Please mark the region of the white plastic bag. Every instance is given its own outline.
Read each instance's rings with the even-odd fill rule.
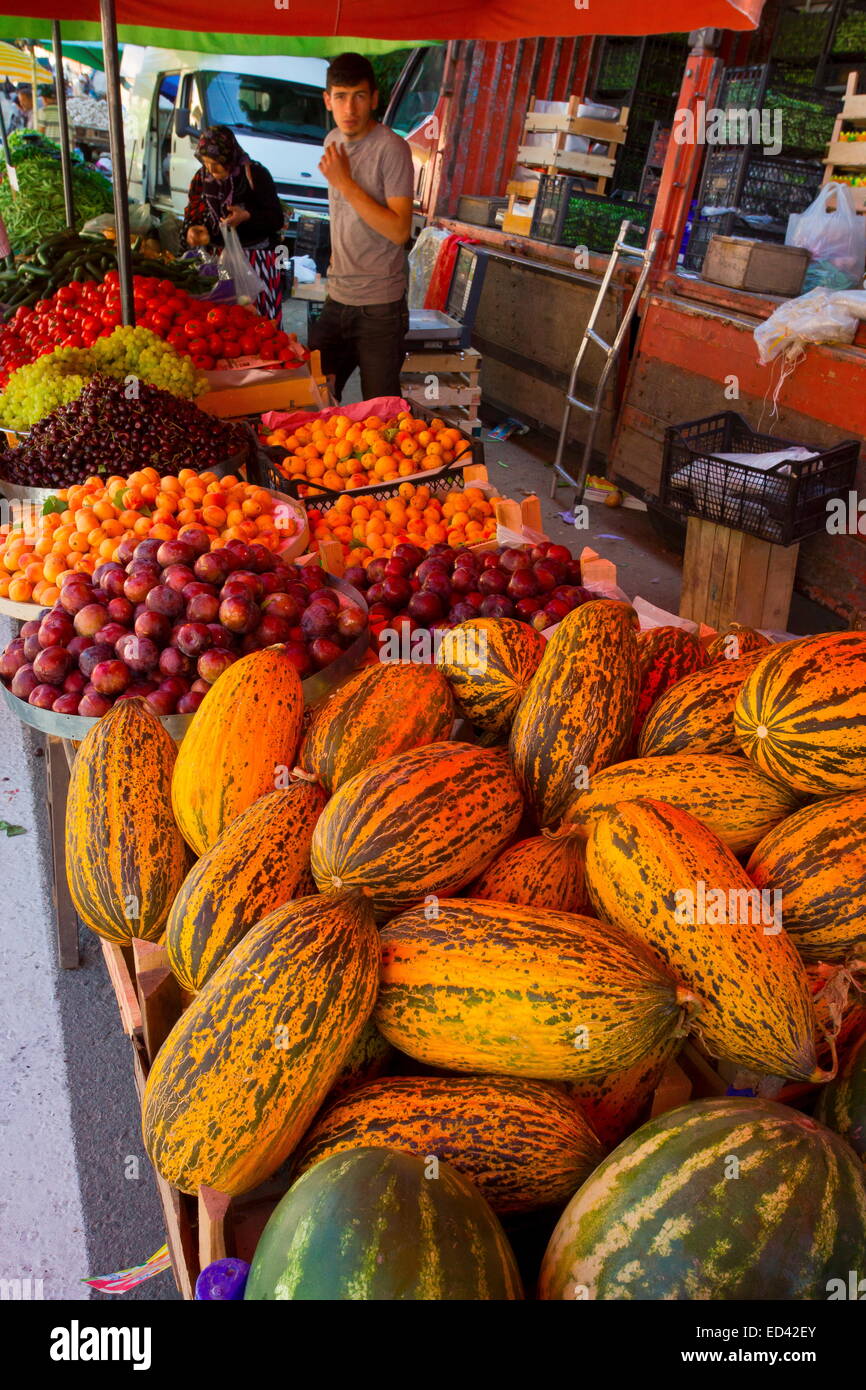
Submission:
[[[808,343],[849,343],[854,340],[858,318],[866,316],[866,291],[832,291],[819,287],[796,299],[784,302],[766,321],[758,325],[754,332],[761,363],[766,364],[782,353],[787,353]]]
[[[806,211],[797,217],[790,218],[785,244],[807,249],[815,261],[827,261],[848,276],[851,286],[857,286],[862,280],[866,263],[866,219],[858,217],[849,189],[844,185],[831,182],[822,187],[817,197]],[[827,204],[835,194],[837,206],[833,212],[828,212]]]
[[[234,285],[238,302],[254,301],[265,292],[266,287],[253,268],[240,242],[236,228],[224,223],[221,227],[223,239],[223,249],[221,257],[221,278],[230,278]]]

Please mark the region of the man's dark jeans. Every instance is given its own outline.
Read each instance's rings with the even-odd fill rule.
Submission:
[[[308,346],[321,351],[324,374],[335,376],[335,393],[337,400],[341,399],[344,386],[356,367],[360,367],[362,398],[366,400],[381,396],[401,396],[400,370],[405,354],[405,340],[409,324],[406,297],[390,303],[350,306],[328,298],[318,319],[311,324]]]

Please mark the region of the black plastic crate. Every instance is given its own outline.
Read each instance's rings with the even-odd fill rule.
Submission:
[[[317,271],[321,274],[326,273],[330,256],[331,245],[330,236],[330,224],[327,218],[304,215],[300,215],[297,220],[293,255],[298,256],[309,256],[316,264]]]
[[[833,58],[866,58],[866,0],[848,0],[843,5],[834,33],[830,51]]]
[[[596,92],[620,92],[629,91],[637,81],[640,70],[644,44],[644,40],[640,38],[605,38],[603,45],[603,49],[596,79]]]
[[[717,107],[727,112],[774,112],[781,111],[781,139],[785,154],[806,154],[823,155],[832,136],[835,121],[840,109],[839,96],[812,89],[807,91],[801,84],[786,82],[779,71],[769,64],[729,69],[724,76]],[[748,136],[753,146],[760,146],[765,143],[761,134],[761,123],[748,118],[743,131],[741,121],[731,118],[726,129],[728,144],[743,145],[743,135]]]
[[[804,6],[793,6],[782,15],[773,48],[774,59],[800,64],[817,63],[822,56],[834,17],[833,6],[828,6],[823,10],[808,9]]]
[[[854,483],[861,444],[851,439],[829,448],[814,449],[814,458],[780,464],[769,470],[728,462],[718,454],[763,454],[798,446],[794,441],[757,433],[739,413],[727,412],[666,429],[660,503],[671,511],[708,520],[776,544],[788,545],[827,528],[827,500],[847,493]]]
[[[735,208],[741,213],[771,218],[785,229],[789,214],[803,212],[818,194],[823,178],[823,166],[817,162],[762,156],[747,147],[736,150],[712,150],[707,153],[698,207]]]
[[[683,256],[683,267],[696,272],[700,272],[709,246],[710,239],[714,234],[732,235],[737,220],[735,214],[724,214],[720,217],[695,220]]]
[[[423,478],[415,474],[389,481],[381,481],[350,490],[351,497],[374,496],[378,501],[394,496],[402,483],[421,481],[435,493],[446,493],[453,488],[464,486],[463,469],[469,465],[485,465],[484,442],[478,437],[467,437],[460,446],[460,451],[452,462]],[[302,483],[289,479],[279,470],[278,463],[285,455],[285,449],[258,443],[254,456],[246,468],[249,482],[281,492],[303,502],[307,507],[333,503],[342,493],[325,488],[319,483]],[[431,421],[436,414],[413,407],[413,417]],[[316,489],[301,496],[298,489],[302,487]]]
[[[541,174],[530,235],[534,239],[558,245],[585,246],[592,252],[611,254],[623,220],[627,218],[635,225],[628,238],[631,245],[645,245],[652,211],[650,206],[589,193],[580,188],[581,180],[575,176]]]

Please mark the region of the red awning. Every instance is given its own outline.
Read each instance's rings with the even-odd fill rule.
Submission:
[[[186,0],[182,8],[173,0],[116,0],[117,24],[188,32],[194,50],[196,33],[291,34],[301,36],[351,35],[368,38],[420,40],[483,39],[504,42],[520,38],[593,34],[606,35],[686,32],[703,27],[749,30],[757,27],[765,0],[628,0],[414,0],[410,5],[395,0],[249,0],[241,7],[233,0]],[[25,7],[33,17],[63,21],[100,19],[98,0],[33,0]]]

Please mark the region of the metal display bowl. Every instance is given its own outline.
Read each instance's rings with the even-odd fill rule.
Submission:
[[[93,717],[60,714],[33,706],[13,695],[4,683],[0,681],[0,692],[7,707],[24,723],[50,736],[80,741],[99,720]],[[302,683],[305,706],[311,706],[326,698],[359,667],[369,646],[369,629],[365,628],[334,662],[304,679]],[[325,573],[326,586],[335,589],[340,597],[342,608],[353,604],[367,614],[368,606],[362,594],[342,579]],[[160,721],[177,743],[181,741],[194,715],[189,713],[160,717]],[[28,605],[38,613],[49,611],[35,605]]]
[[[268,488],[270,493],[281,506],[289,506],[298,523],[298,531],[291,544],[281,554],[281,558],[288,563],[293,563],[307,551],[310,537],[307,513],[303,503],[284,493]],[[0,478],[0,493],[4,493],[10,502],[18,501],[42,509],[46,500],[56,495],[56,491],[19,487],[6,483]],[[0,597],[0,614],[23,621],[36,617],[46,609],[43,605],[30,602],[24,603]]]
[[[49,497],[57,496],[63,488],[42,488],[16,484],[6,480],[2,475],[2,455],[0,455],[0,493],[10,499],[18,499],[42,506]],[[235,454],[213,466],[209,471],[218,477],[224,477],[230,474],[245,476],[245,471],[252,452],[245,448]]]

